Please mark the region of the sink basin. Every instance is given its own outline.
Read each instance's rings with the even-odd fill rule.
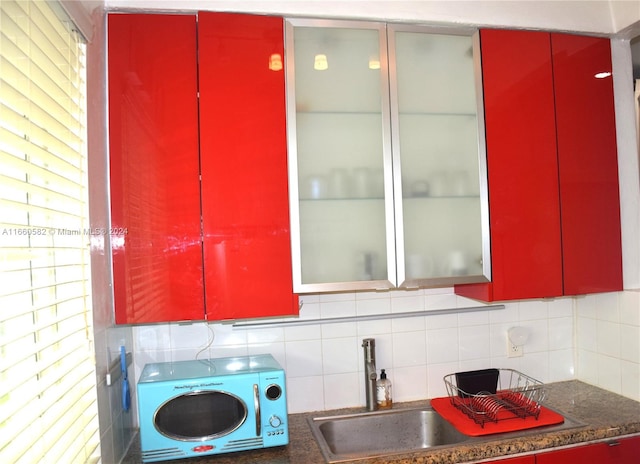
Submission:
[[[470,445],[497,439],[495,434],[482,437],[471,437],[460,432],[437,412],[428,406],[409,409],[399,409],[334,416],[308,418],[308,423],[325,459],[329,463],[344,462],[353,460],[413,452],[429,449],[455,446],[462,443]],[[545,426],[526,430],[501,433],[500,439],[520,438],[547,432],[554,432],[581,427],[586,424],[564,415],[564,420],[562,424]]]
[[[309,418],[309,424],[327,462],[341,462],[363,458],[390,455],[461,443],[471,438],[459,432],[433,409],[425,407],[416,409],[402,409],[336,416]]]

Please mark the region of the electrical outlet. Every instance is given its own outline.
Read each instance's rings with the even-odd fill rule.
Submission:
[[[511,342],[509,338],[507,336],[507,358],[522,357],[523,355],[523,346],[521,345],[515,345]]]

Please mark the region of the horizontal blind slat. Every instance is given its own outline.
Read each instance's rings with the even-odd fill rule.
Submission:
[[[78,33],[71,29],[58,2],[3,0],[0,4],[0,147],[0,164],[4,167],[0,176],[0,270],[3,274],[0,284],[0,347],[0,462],[29,463],[52,459],[56,462],[83,462],[99,460],[99,439],[96,401],[94,355],[91,349],[91,311],[88,236],[63,233],[65,227],[83,228],[87,226],[85,52]],[[43,236],[18,234],[35,228],[54,233]]]

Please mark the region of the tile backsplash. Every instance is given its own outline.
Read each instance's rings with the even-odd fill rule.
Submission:
[[[135,371],[136,380],[146,363],[265,353],[271,353],[286,369],[289,407],[291,413],[365,405],[362,338],[376,338],[377,369],[385,368],[393,385],[394,401],[406,401],[446,395],[443,376],[456,371],[490,367],[516,368],[544,382],[560,381],[577,378],[576,355],[587,349],[576,350],[576,328],[581,329],[585,317],[575,317],[576,310],[597,316],[599,305],[616,305],[618,325],[624,325],[625,338],[637,333],[637,313],[635,331],[618,321],[623,313],[634,311],[620,310],[626,298],[625,293],[596,297],[506,302],[502,310],[454,294],[451,288],[424,290],[303,295],[300,319],[307,320],[449,309],[449,312],[398,318],[343,322],[316,322],[300,326],[261,328],[240,328],[221,323],[163,324],[133,327]],[[530,334],[522,357],[507,358],[507,330],[514,326],[524,326]],[[599,338],[603,351],[611,335],[605,330]],[[478,311],[466,312],[462,308],[487,306]],[[599,355],[594,345],[594,356],[616,355],[608,350]],[[607,321],[602,309],[602,327]],[[635,361],[620,358],[620,363]],[[636,374],[638,361],[635,357]]]
[[[591,295],[576,299],[577,357],[577,367],[580,379],[586,382],[640,401],[640,290],[630,290],[625,292]]]

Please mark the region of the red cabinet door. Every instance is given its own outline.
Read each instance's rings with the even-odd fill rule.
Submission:
[[[457,294],[487,301],[550,297],[622,290],[622,261],[616,141],[610,46],[608,39],[529,31],[482,30],[481,35],[491,238],[492,283],[456,286]]]
[[[204,301],[199,188],[196,30],[195,15],[109,14],[108,19],[108,58],[110,173],[113,270],[116,324],[183,320],[202,320],[204,316]]]
[[[543,32],[496,30],[481,30],[482,65],[489,195],[492,273],[492,283],[456,286],[457,294],[488,301],[560,296],[562,292],[562,267],[558,176],[552,66],[549,34]]]
[[[640,437],[626,439],[614,440],[609,442],[599,443],[561,450],[542,453],[536,455],[536,464],[590,464],[594,463],[603,464],[637,464],[640,454]]]
[[[293,294],[289,222],[284,69],[269,66],[272,55],[284,58],[284,26],[282,18],[239,14],[200,12],[198,29],[200,112],[200,146],[202,189],[203,235],[205,271],[207,318],[213,320],[295,314],[299,311],[297,296]]]
[[[551,33],[555,90],[556,118],[558,140],[564,282],[564,294],[569,295],[622,290],[622,266],[617,153],[610,39]]]

